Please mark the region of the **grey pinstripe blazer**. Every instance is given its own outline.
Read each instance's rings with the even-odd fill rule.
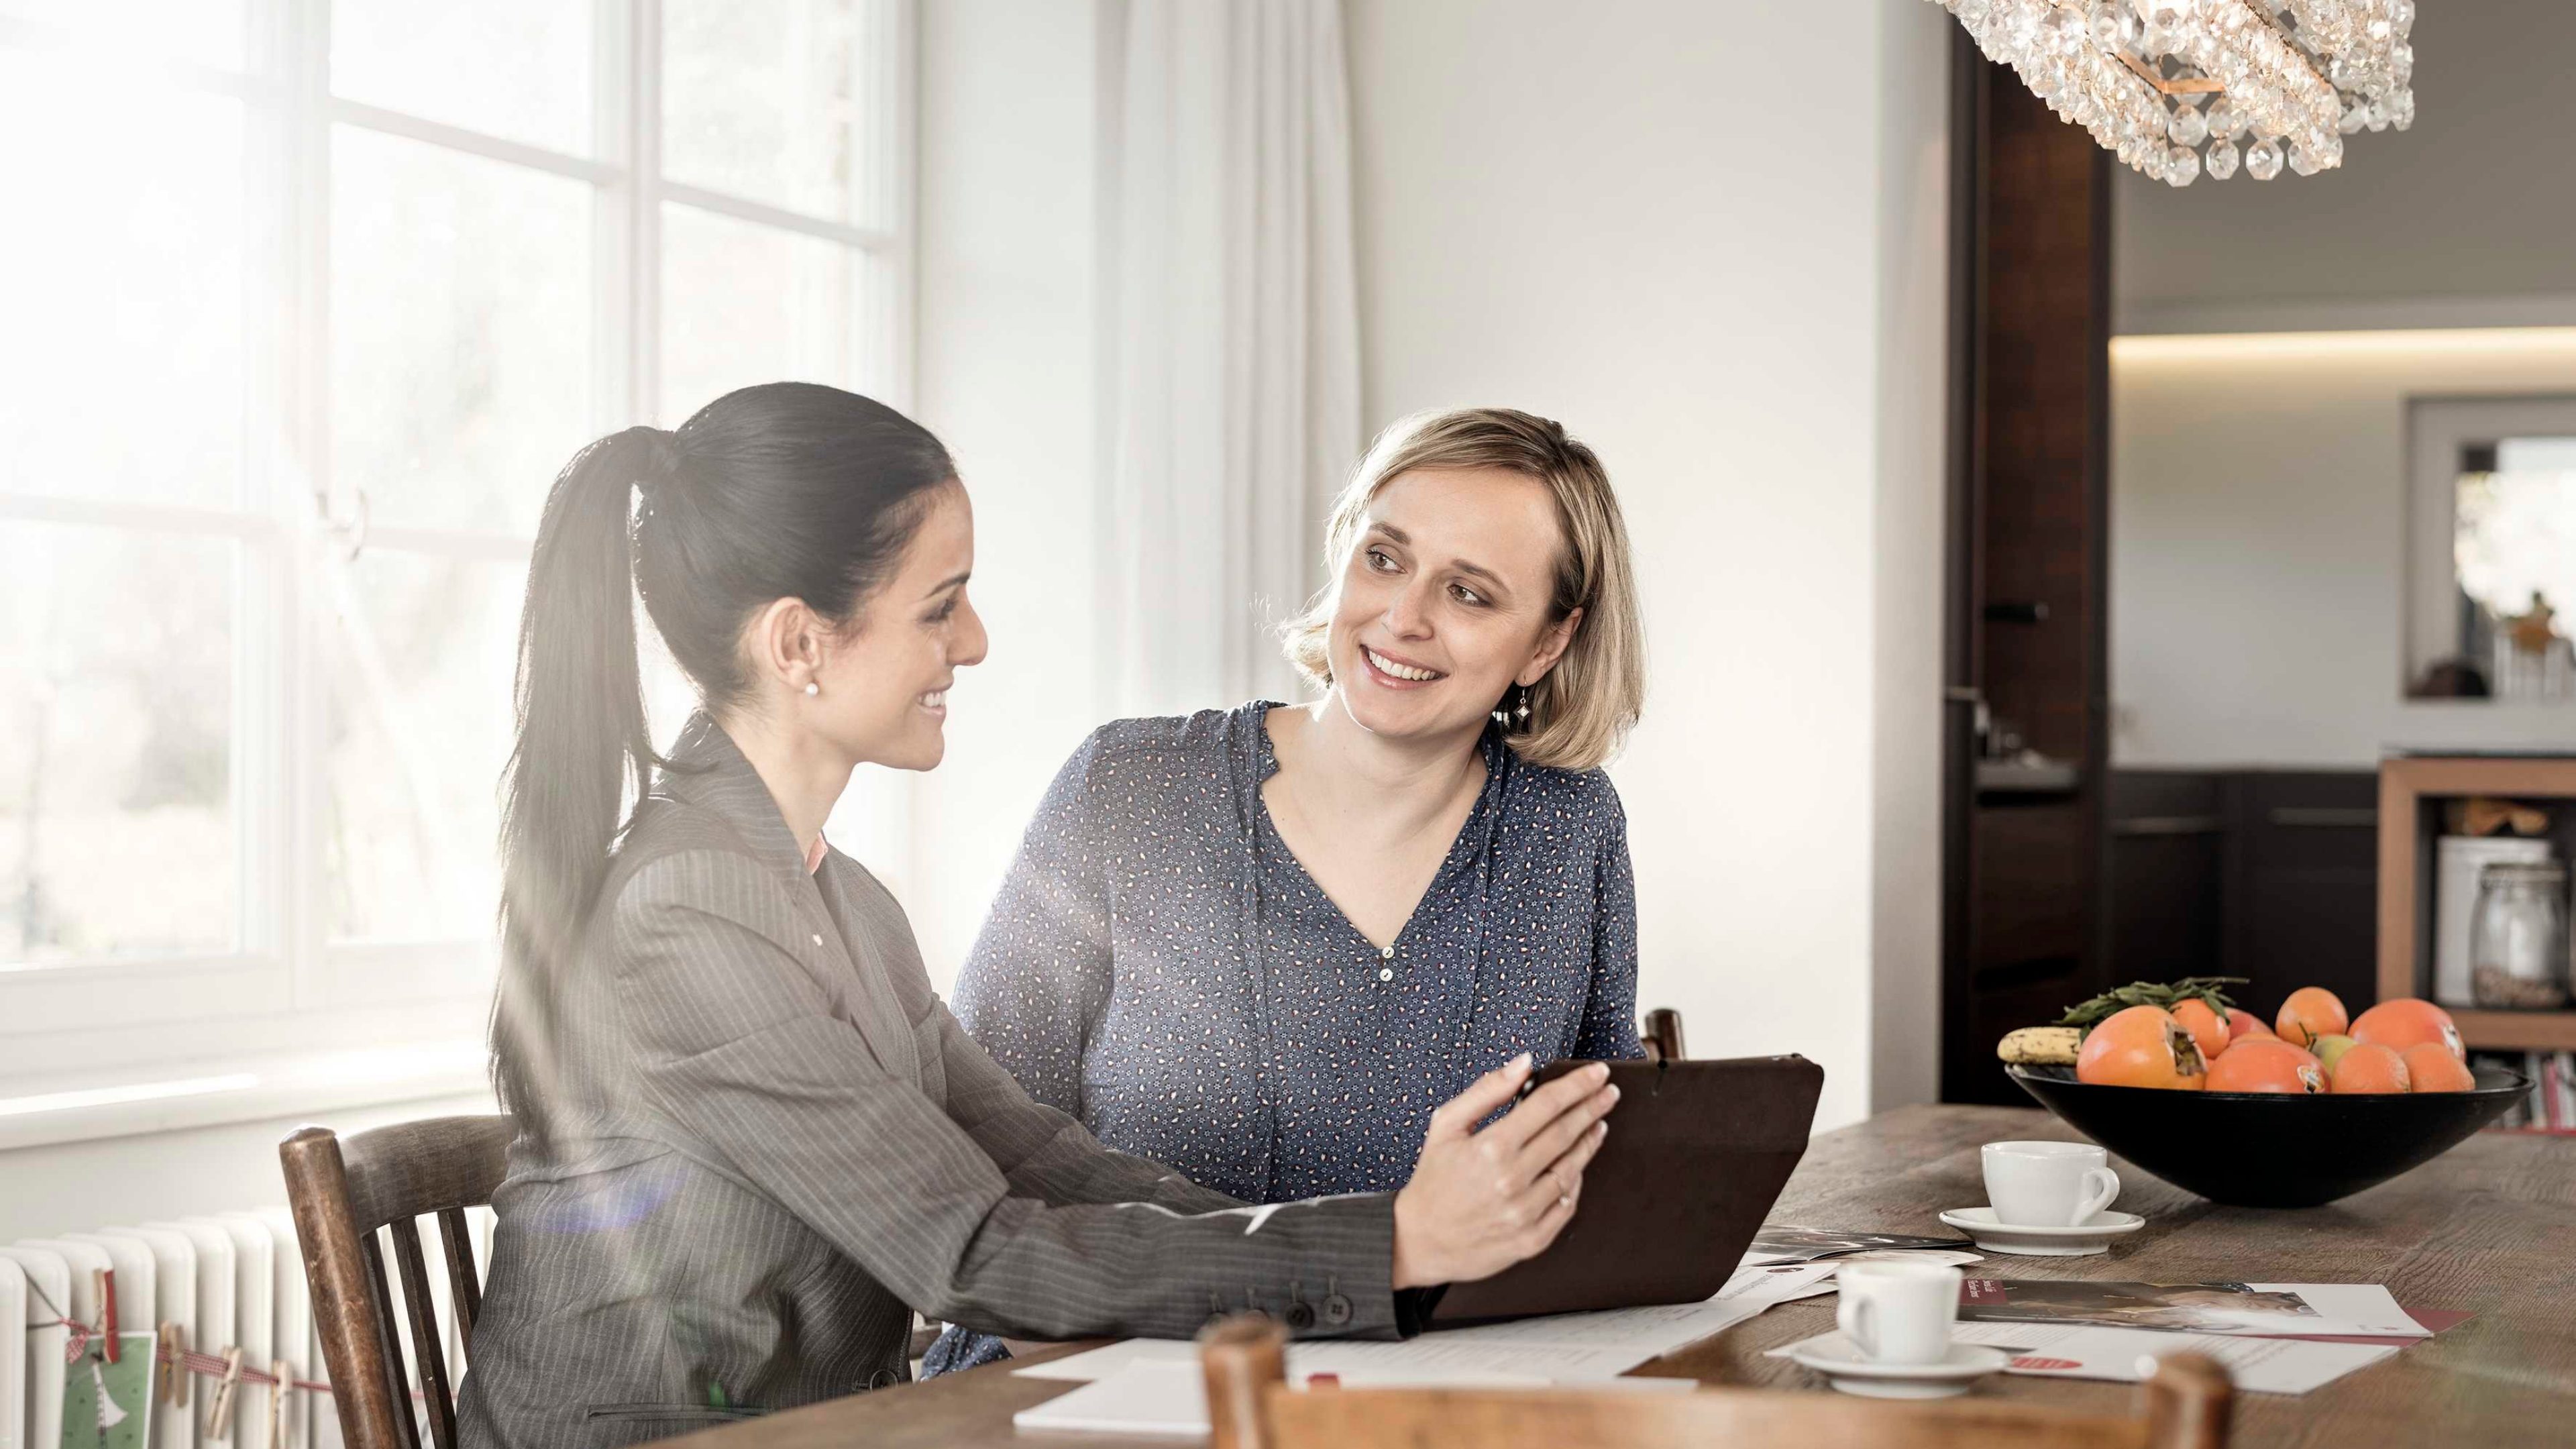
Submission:
[[[1411,1296],[1391,1293],[1392,1196],[1378,1193],[1251,1209],[1152,1163],[1108,1151],[1068,1116],[1034,1103],[961,1029],[931,989],[900,907],[867,871],[835,852],[812,877],[768,790],[721,729],[695,719],[622,844],[563,997],[549,1141],[520,1140],[495,1201],[499,1231],[459,1409],[467,1449],[605,1449],[904,1380],[911,1309],[978,1329],[1046,1339],[1096,1334],[1188,1335],[1215,1312],[1259,1306],[1320,1332],[1389,1337],[1414,1328]]]

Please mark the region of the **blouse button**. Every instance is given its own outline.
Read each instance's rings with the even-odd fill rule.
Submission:
[[[1396,948],[1391,944],[1381,948],[1380,954],[1382,959],[1392,960],[1396,953]]]
[[[1378,974],[1378,979],[1382,982],[1392,982],[1395,973],[1390,968],[1381,968]]]

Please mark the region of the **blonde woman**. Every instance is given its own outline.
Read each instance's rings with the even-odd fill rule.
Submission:
[[[1075,1116],[1108,1145],[1173,1165],[1198,1183],[1260,1203],[1393,1187],[1405,1181],[1432,1110],[1492,1065],[1526,1051],[1538,1059],[1635,1057],[1636,919],[1622,808],[1602,766],[1640,715],[1643,650],[1628,542],[1609,480],[1594,454],[1552,421],[1505,409],[1471,409],[1407,418],[1379,438],[1337,503],[1326,535],[1333,580],[1285,632],[1286,650],[1321,698],[1108,724],[1074,753],[1045,798],[956,987],[956,1010],[973,1036],[1039,1100]],[[933,1373],[1002,1357],[999,1342],[952,1332],[933,1351]]]

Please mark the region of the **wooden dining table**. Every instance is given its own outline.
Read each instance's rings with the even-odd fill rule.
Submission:
[[[2174,1282],[2221,1281],[2381,1283],[2408,1309],[2461,1310],[2474,1316],[2380,1362],[2302,1396],[2240,1394],[2234,1418],[2236,1445],[2353,1449],[2432,1444],[2457,1449],[2576,1444],[2576,1138],[2491,1131],[2388,1183],[2324,1208],[2273,1210],[2224,1207],[2170,1186],[2119,1160],[2122,1209],[2145,1215],[2146,1225],[2096,1257],[1989,1257],[1974,1272],[2002,1277]],[[1817,1136],[1770,1217],[1772,1222],[1844,1230],[1948,1235],[1939,1212],[1983,1203],[1979,1144],[2007,1139],[2083,1139],[2050,1115],[2030,1109],[1915,1105]],[[1014,1375],[1006,1363],[772,1415],[671,1441],[691,1449],[971,1449],[1005,1445],[1105,1449],[1171,1449],[1171,1438],[1018,1433],[1011,1417],[1076,1385]],[[1832,1298],[1791,1302],[1634,1370],[1635,1374],[1829,1393],[1819,1376],[1764,1351],[1833,1329]],[[2095,1412],[2127,1413],[2134,1388],[2110,1383],[1996,1374],[1971,1392]],[[1022,1359],[1062,1356],[1093,1344],[1043,1347]],[[2295,1156],[2304,1144],[2286,1137],[2265,1149]]]

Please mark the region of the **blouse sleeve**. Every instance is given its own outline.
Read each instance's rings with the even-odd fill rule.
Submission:
[[[955,1014],[972,1038],[1039,1103],[1082,1117],[1082,1052],[1108,1001],[1112,977],[1104,830],[1092,773],[1105,732],[1095,732],[1061,769],[1044,797],[956,982],[952,1000]]]
[[[1637,932],[1633,874],[1627,844],[1624,811],[1604,779],[1603,786],[1609,819],[1596,855],[1592,974],[1576,1055],[1591,1060],[1632,1060],[1644,1054],[1636,1019]]]

